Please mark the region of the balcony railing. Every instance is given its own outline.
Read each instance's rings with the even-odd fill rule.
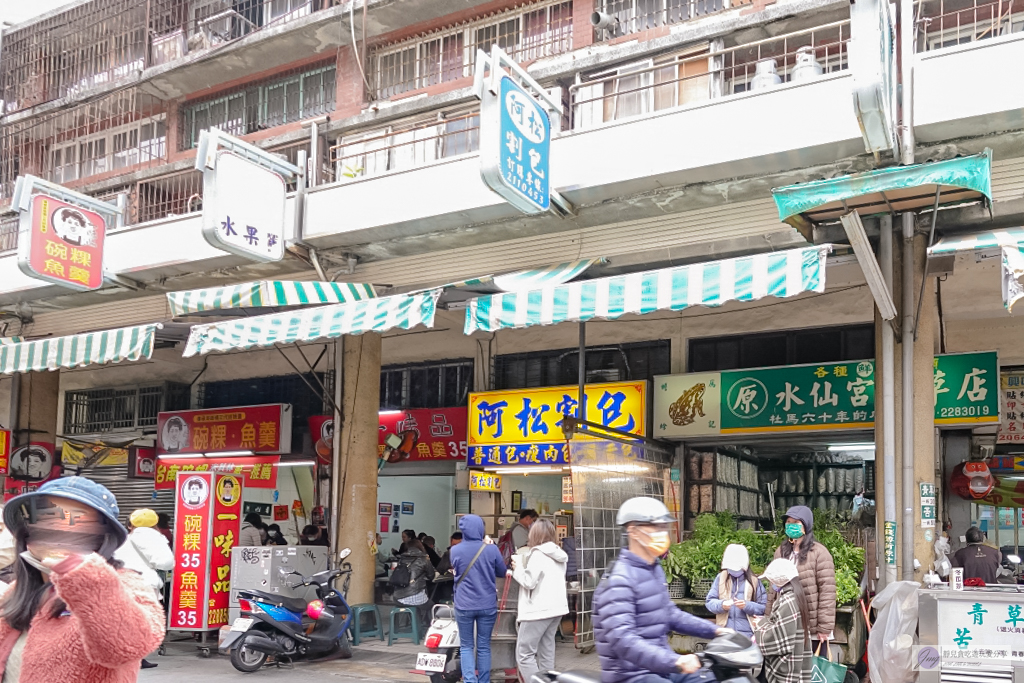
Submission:
[[[595,74],[570,87],[573,129],[585,129],[609,122],[752,91],[769,89],[788,82],[799,82],[848,68],[847,49],[850,38],[849,19],[801,31],[740,45],[723,50],[704,50],[631,64]]]
[[[975,0],[925,0],[916,5],[917,26],[916,52],[924,52],[1024,31],[1024,0],[1001,0],[982,2]]]
[[[93,0],[6,34],[0,52],[0,97],[6,114],[62,97],[68,97],[148,68],[234,41],[267,27],[280,25],[340,3],[340,0]]]
[[[19,224],[19,215],[14,215],[8,215],[0,217],[0,252],[5,252],[17,249]]]
[[[344,137],[330,149],[336,180],[343,181],[417,167],[438,160],[477,151],[479,147],[479,111],[445,118],[436,119],[409,126]]]
[[[734,7],[752,4],[752,0],[598,0],[596,8],[614,19],[615,23],[612,27],[599,30],[599,38],[608,39],[659,27],[683,22]]]

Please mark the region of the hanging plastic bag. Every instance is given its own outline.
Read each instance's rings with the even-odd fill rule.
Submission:
[[[951,563],[947,556],[951,550],[949,539],[945,534],[941,534],[936,540],[934,544],[934,550],[936,558],[934,564],[935,571],[939,576],[944,578],[949,576],[951,568]]]
[[[869,667],[872,680],[883,681],[887,683],[910,683],[916,679],[913,662],[913,656],[917,643],[916,633],[918,625],[918,591],[920,584],[913,582],[895,582],[885,587],[872,601],[872,607],[879,611],[868,642]]]

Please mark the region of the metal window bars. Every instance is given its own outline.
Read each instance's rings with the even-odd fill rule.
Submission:
[[[273,78],[251,83],[240,89],[189,103],[182,108],[179,120],[179,150],[191,149],[196,146],[201,132],[214,126],[232,135],[240,136],[292,122],[328,113],[334,110],[336,95],[335,83],[336,69],[334,58],[320,64],[296,69]]]
[[[0,51],[0,95],[6,114],[52,100],[75,95],[106,83],[116,81],[150,67],[173,61],[186,55],[227,43],[269,26],[285,23],[340,3],[336,0],[92,0],[6,33]]]
[[[517,7],[468,22],[443,28],[435,32],[400,42],[374,47],[371,56],[372,97],[376,100],[385,100],[402,93],[472,76],[478,48],[488,52],[495,42],[516,61],[524,62],[569,51],[572,47],[572,1],[546,1]]]
[[[336,179],[342,181],[378,175],[390,171],[412,168],[437,160],[479,151],[479,110],[449,116],[442,114],[428,120],[403,125],[398,124],[366,133],[342,137],[330,150]]]
[[[733,7],[751,4],[752,0],[604,0],[597,6],[601,11],[617,20],[611,29],[599,31],[599,37],[608,39],[659,27],[683,22]]]
[[[976,0],[924,0],[916,3],[915,10],[917,31],[916,36],[916,52],[924,52],[1024,31],[1024,0],[998,0],[983,2]]]
[[[18,239],[18,234],[20,218],[18,214],[10,215],[0,216],[0,253],[17,249]]]
[[[850,38],[849,19],[721,50],[710,49],[657,58],[602,71],[588,78],[582,77],[569,89],[572,109],[572,125],[574,129],[588,128],[607,122],[720,98],[750,90],[758,65],[770,61],[781,83],[793,80],[800,59],[807,60],[809,55],[824,74],[848,69],[847,49]]]
[[[202,210],[202,196],[203,190],[202,173],[193,169],[160,176],[138,182],[129,198],[129,215],[138,223],[143,223],[177,215],[182,215]]]

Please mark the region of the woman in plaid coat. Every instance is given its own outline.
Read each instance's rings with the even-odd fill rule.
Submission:
[[[754,637],[765,658],[765,672],[769,683],[811,683],[811,658],[810,637],[807,627],[809,623],[809,611],[797,568],[791,560],[776,559],[766,569],[762,578],[766,578],[777,595],[771,615],[762,621],[755,630]]]

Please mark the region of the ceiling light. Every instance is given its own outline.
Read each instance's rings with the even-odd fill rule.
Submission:
[[[253,450],[238,450],[235,451],[208,452],[204,454],[207,457],[223,457],[246,456],[250,456],[254,455]]]
[[[860,443],[858,444],[840,444],[828,446],[828,450],[832,452],[851,451],[874,451],[876,446],[872,443]]]
[[[303,460],[301,461],[295,461],[281,462],[274,464],[278,467],[310,466],[317,464],[312,460]]]
[[[561,472],[561,469],[543,466],[539,467],[527,467],[485,468],[485,470],[499,474],[519,474],[550,473]]]

